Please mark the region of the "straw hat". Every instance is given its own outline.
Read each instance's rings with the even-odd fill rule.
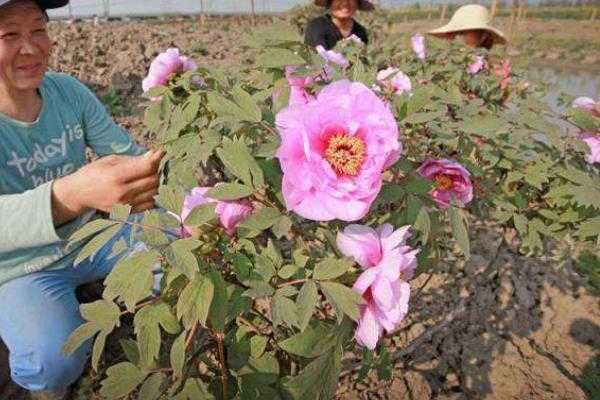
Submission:
[[[358,9],[362,11],[371,11],[374,9],[374,5],[371,1],[365,0],[359,0],[359,4]],[[321,7],[328,7],[332,1],[333,0],[314,0],[314,4]]]
[[[484,6],[473,4],[460,7],[454,14],[449,22],[445,25],[427,33],[436,36],[443,36],[449,33],[455,33],[468,30],[484,30],[489,32],[493,35],[494,43],[506,44],[507,40],[504,33],[490,25],[491,17],[488,11]]]

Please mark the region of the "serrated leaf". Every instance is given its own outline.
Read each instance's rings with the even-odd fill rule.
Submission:
[[[359,305],[363,303],[362,297],[352,289],[336,282],[323,281],[319,283],[320,286],[329,303],[336,307],[345,315],[351,318],[352,320],[357,321],[360,315],[359,309]],[[340,316],[338,316],[338,320],[340,320]]]
[[[241,117],[242,120],[250,122],[260,122],[262,119],[262,114],[260,109],[250,94],[249,94],[239,86],[235,86],[231,91],[231,93],[235,102],[240,108],[242,112]]]
[[[128,256],[118,263],[106,279],[103,297],[110,300],[119,299],[124,302],[129,311],[133,312],[137,303],[151,295],[154,282],[153,269],[154,271],[159,255],[153,251],[143,251]]]
[[[298,321],[296,304],[290,299],[284,296],[278,291],[277,291],[273,297],[272,302],[272,312],[273,326],[276,327],[284,322],[290,326],[296,326]]]
[[[353,264],[349,261],[345,259],[339,259],[329,258],[318,263],[315,267],[313,274],[313,279],[318,280],[329,280],[337,278],[345,274]]]
[[[592,219],[582,222],[577,231],[577,237],[584,239],[591,237],[596,237],[600,235],[600,216]]]
[[[466,226],[464,218],[461,212],[458,208],[451,206],[448,210],[448,214],[453,235],[458,245],[467,259],[471,258],[470,257],[470,243]]]
[[[148,374],[129,362],[122,362],[107,369],[107,378],[102,381],[102,386],[99,393],[105,398],[109,400],[115,400],[126,396],[138,387],[145,379]]]
[[[119,224],[119,222],[100,219],[97,219],[85,225],[70,236],[68,247],[70,247],[74,244],[90,237],[106,229]]]
[[[223,200],[227,201],[240,199],[249,196],[253,194],[253,189],[245,185],[234,183],[225,183],[214,187],[206,193],[207,197],[217,200]]]
[[[336,344],[338,340],[337,333],[333,326],[320,322],[315,322],[307,327],[304,331],[289,338],[279,343],[279,347],[288,353],[307,358],[314,358],[323,354]]]
[[[177,303],[177,316],[188,330],[194,323],[198,322],[205,327],[214,294],[214,286],[211,280],[207,277],[198,273],[196,278],[189,283],[182,292]]]
[[[302,331],[307,327],[312,317],[318,302],[318,291],[317,286],[314,281],[310,280],[304,283],[296,299],[298,322],[298,328]]]

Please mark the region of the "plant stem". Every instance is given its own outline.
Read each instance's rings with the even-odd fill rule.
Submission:
[[[185,347],[186,351],[188,350],[195,337],[199,327],[199,322],[197,321],[193,326],[191,330],[186,339]]]
[[[227,367],[225,358],[224,347],[224,333],[215,333],[215,338],[217,342],[218,346],[219,359],[220,363],[221,375],[222,389],[223,399],[225,400],[228,398],[227,375]]]
[[[294,285],[307,282],[310,279],[298,279],[293,281],[285,282],[283,283],[278,285],[278,288]]]

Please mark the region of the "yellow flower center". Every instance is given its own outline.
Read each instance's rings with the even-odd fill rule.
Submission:
[[[449,176],[442,174],[438,174],[434,179],[439,189],[443,190],[444,191],[450,190],[453,186],[453,181]]]
[[[362,139],[356,137],[338,133],[334,135],[329,139],[325,153],[325,158],[338,175],[357,176],[366,156],[366,146]]]

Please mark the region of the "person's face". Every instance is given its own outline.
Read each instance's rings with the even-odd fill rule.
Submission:
[[[463,31],[460,35],[462,39],[464,44],[470,47],[477,47],[481,45],[483,41],[484,37],[484,32],[480,30],[469,30]]]
[[[23,91],[38,88],[47,70],[51,47],[51,42],[47,32],[47,21],[41,9],[32,0],[21,0],[0,8],[0,85],[9,90]]]
[[[333,0],[330,7],[330,12],[333,17],[340,19],[345,19],[352,18],[356,12],[358,8],[358,0]]]

